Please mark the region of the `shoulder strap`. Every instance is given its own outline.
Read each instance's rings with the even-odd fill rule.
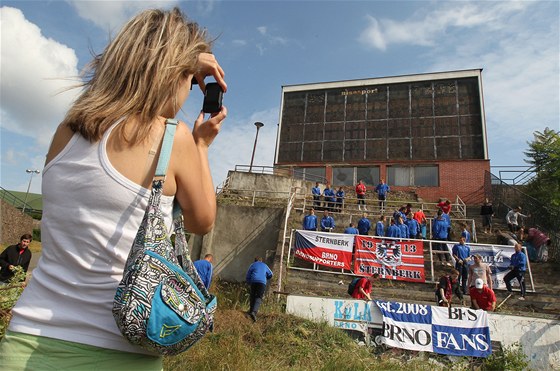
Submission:
[[[178,120],[174,119],[167,119],[166,121],[165,130],[162,147],[161,149],[155,174],[155,177],[165,177],[167,170],[172,150],[174,136],[176,131],[176,128],[178,124]]]

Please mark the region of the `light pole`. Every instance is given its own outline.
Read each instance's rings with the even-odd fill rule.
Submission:
[[[27,201],[31,184],[32,180],[34,174],[39,174],[40,172],[39,170],[35,169],[26,169],[26,173],[30,174],[30,177],[28,185],[26,194],[22,211],[22,214],[26,212],[25,211],[27,205]]]
[[[251,159],[249,171],[251,174],[252,170],[253,162],[256,148],[259,130],[260,128],[264,126],[265,125],[261,122],[255,122],[254,125],[255,125],[257,129],[254,145]]]

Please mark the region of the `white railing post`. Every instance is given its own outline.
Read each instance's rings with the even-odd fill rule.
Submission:
[[[280,261],[280,269],[279,274],[277,291],[280,292],[282,285],[282,272],[284,252],[285,247],[286,237],[288,222],[291,212],[292,205],[296,193],[291,191],[288,201],[286,212],[286,216],[284,222],[283,238],[282,241]],[[279,293],[277,297],[278,299],[280,294]],[[286,270],[287,268],[287,262],[286,264]],[[297,192],[297,187],[296,190]]]

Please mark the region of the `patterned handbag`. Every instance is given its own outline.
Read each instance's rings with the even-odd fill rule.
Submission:
[[[173,143],[173,139],[178,121],[167,119],[162,148],[153,182],[151,195],[145,214],[126,262],[122,279],[118,286],[114,299],[112,312],[121,333],[132,343],[159,354],[172,355],[185,351],[213,328],[213,317],[217,302],[215,297],[209,294],[191,261],[183,228],[182,212],[176,203],[174,206],[173,217],[175,236],[175,247],[168,235],[160,207],[161,194]],[[182,265],[178,259],[178,255],[182,255]]]

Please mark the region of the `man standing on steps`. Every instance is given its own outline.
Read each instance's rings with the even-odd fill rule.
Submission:
[[[368,235],[368,233],[371,228],[371,223],[369,219],[368,220],[368,215],[367,213],[363,213],[363,217],[359,220],[357,228],[359,232],[360,235]]]
[[[526,270],[527,264],[527,259],[526,255],[522,251],[522,245],[518,243],[514,246],[515,252],[510,258],[511,264],[511,271],[504,276],[504,281],[506,285],[507,290],[510,294],[512,291],[511,280],[516,279],[518,280],[521,290],[521,297],[519,297],[519,300],[525,300],[526,287],[524,278]]]
[[[249,317],[255,322],[256,322],[258,311],[263,299],[267,283],[267,280],[272,278],[273,274],[269,267],[264,263],[262,257],[257,256],[249,268],[246,275],[246,280],[250,287],[250,308],[248,312]]]
[[[303,229],[306,230],[313,231],[317,231],[317,218],[316,216],[313,208],[309,208],[309,214],[304,217],[303,222]]]
[[[456,263],[455,268],[460,274],[459,278],[460,284],[463,294],[467,294],[468,263],[470,259],[470,247],[466,243],[465,237],[461,237],[460,242],[454,245],[452,249],[452,253]]]
[[[359,183],[357,184],[355,189],[356,193],[357,201],[359,209],[360,210],[362,210],[362,204],[363,206],[363,210],[367,210],[365,201],[366,193],[366,187],[363,182],[363,180],[359,180]]]
[[[378,196],[380,211],[383,212],[385,208],[386,196],[389,191],[390,193],[390,187],[385,183],[384,179],[380,179],[380,183],[376,186],[375,191],[378,195]]]
[[[320,205],[321,190],[318,182],[317,181],[315,187],[312,188],[313,204],[314,208],[318,208],[322,205]]]

